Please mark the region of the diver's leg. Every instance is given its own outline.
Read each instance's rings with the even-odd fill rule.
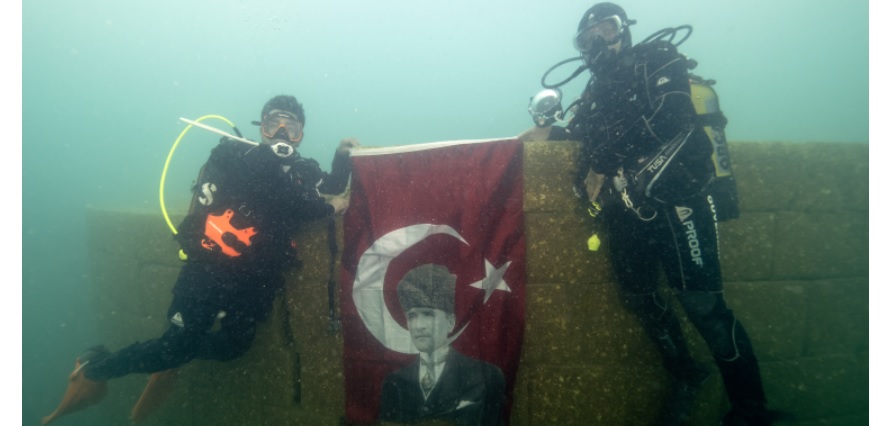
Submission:
[[[663,364],[666,369],[675,379],[683,381],[701,381],[706,378],[703,369],[693,358],[681,329],[679,320],[664,298],[656,291],[649,293],[626,293],[622,295],[624,305],[635,314],[649,338],[656,343]]]
[[[707,371],[692,357],[678,319],[671,307],[658,290],[659,267],[661,263],[660,250],[668,232],[660,222],[658,217],[649,222],[642,221],[636,216],[627,211],[607,215],[608,235],[608,244],[612,264],[621,290],[620,295],[624,306],[634,314],[650,339],[655,343],[664,366],[670,374],[671,386],[658,415],[658,424],[665,426],[679,425],[685,422],[693,402],[693,395],[708,375]]]
[[[200,347],[196,356],[201,359],[212,359],[222,361],[227,361],[240,357],[249,349],[253,342],[258,324],[267,318],[271,310],[273,301],[278,291],[284,284],[284,277],[280,274],[270,274],[265,276],[255,276],[243,278],[247,285],[238,286],[243,289],[221,304],[224,308],[218,314],[221,326],[220,330],[209,334]]]
[[[670,282],[689,318],[707,344],[715,360],[723,379],[728,397],[733,409],[756,413],[756,417],[765,414],[765,397],[758,363],[751,343],[743,327],[726,304],[723,297],[723,289],[718,248],[718,234],[711,200],[706,197],[691,200],[670,210],[667,223],[672,230],[674,238],[674,249],[670,248],[664,257],[664,261]]]
[[[668,232],[659,224],[660,216],[650,222],[645,222],[626,210],[604,212],[608,230],[607,239],[611,262],[620,288],[620,296],[624,306],[632,312],[641,324],[646,334],[657,346],[663,364],[673,377],[682,380],[693,374],[700,376],[702,372],[691,355],[676,315],[658,290],[661,238]]]
[[[213,324],[217,309],[204,305],[201,301],[175,295],[169,311],[171,324],[165,333],[159,338],[133,344],[93,362],[85,368],[85,375],[92,380],[106,380],[134,373],[152,373],[172,369],[190,361],[194,358],[203,340],[207,338],[207,332]]]
[[[200,359],[208,359],[220,361],[227,361],[235,359],[243,355],[250,347],[255,336],[257,323],[254,318],[237,311],[225,311],[224,316],[221,320],[221,329],[209,334],[196,353],[196,357]]]
[[[721,292],[691,291],[681,291],[679,297],[693,323],[705,340],[715,360],[723,379],[727,395],[732,407],[732,414],[751,419],[747,424],[769,424],[767,420],[766,399],[763,387],[759,365],[751,342],[743,326],[726,305]]]

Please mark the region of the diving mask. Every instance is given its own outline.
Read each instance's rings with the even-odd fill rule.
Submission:
[[[619,42],[624,29],[624,24],[620,16],[613,15],[601,20],[592,22],[576,34],[573,40],[575,48],[582,53],[588,53],[598,46],[609,46]]]
[[[302,128],[303,124],[294,117],[293,115],[283,111],[273,110],[262,118],[261,125],[261,131],[264,136],[270,139],[284,139],[296,144],[300,142],[303,136]]]

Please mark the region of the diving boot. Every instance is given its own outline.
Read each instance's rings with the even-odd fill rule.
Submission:
[[[162,405],[174,390],[179,370],[175,368],[154,373],[150,376],[147,384],[141,396],[131,411],[130,418],[133,424],[138,424],[147,418]]]
[[[69,384],[60,404],[54,412],[42,418],[42,425],[46,425],[60,417],[81,410],[98,403],[107,395],[107,381],[94,381],[86,378],[83,370],[87,365],[108,355],[108,350],[101,346],[89,349],[76,359],[74,371],[68,376]]]
[[[670,390],[664,401],[659,417],[658,424],[662,426],[680,426],[689,423],[690,417],[698,391],[710,376],[710,373],[703,364],[696,362],[676,377],[671,378]]]

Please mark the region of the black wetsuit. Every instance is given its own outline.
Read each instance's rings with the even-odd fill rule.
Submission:
[[[291,236],[302,222],[330,217],[335,211],[319,194],[319,190],[328,193],[343,193],[349,176],[347,155],[335,155],[331,176],[321,171],[316,161],[295,155],[286,159],[277,156],[265,145],[254,147],[224,138],[212,152],[197,181],[192,209],[180,225],[176,238],[188,258],[182,267],[173,290],[173,299],[168,312],[171,325],[160,338],[136,343],[117,352],[98,357],[85,366],[85,375],[92,380],[106,380],[132,373],[151,373],[173,368],[195,359],[231,360],[240,356],[251,346],[257,323],[266,318],[276,293],[284,284],[283,265],[296,255],[291,245]],[[246,232],[247,244],[238,240],[234,233]],[[224,229],[222,235],[212,238],[215,227]],[[211,330],[219,319],[219,330]]]
[[[742,326],[725,303],[719,261],[715,206],[709,192],[709,184],[715,173],[711,160],[712,147],[707,135],[696,123],[696,113],[691,102],[687,60],[671,44],[658,41],[628,49],[590,68],[594,76],[583,93],[581,107],[567,128],[552,128],[550,139],[583,140],[577,184],[578,189],[590,169],[607,177],[600,195],[607,232],[606,244],[625,305],[638,317],[647,333],[660,349],[664,365],[679,383],[702,380],[702,375],[689,352],[677,318],[657,289],[660,269],[665,272],[670,286],[709,347],[722,375],[730,402],[735,410],[754,412],[757,417],[764,411],[765,400],[758,363],[751,344]],[[657,175],[645,169],[658,152],[673,142],[685,141],[665,167]]]

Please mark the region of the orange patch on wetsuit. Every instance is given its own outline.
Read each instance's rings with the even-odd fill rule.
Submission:
[[[247,248],[251,245],[251,238],[257,233],[254,227],[239,229],[235,228],[231,223],[231,219],[234,214],[234,210],[228,209],[220,215],[209,214],[206,221],[205,233],[206,237],[202,242],[202,246],[209,250],[219,247],[225,255],[232,257],[236,257],[242,254],[234,248],[223,239],[226,234],[231,234]]]

